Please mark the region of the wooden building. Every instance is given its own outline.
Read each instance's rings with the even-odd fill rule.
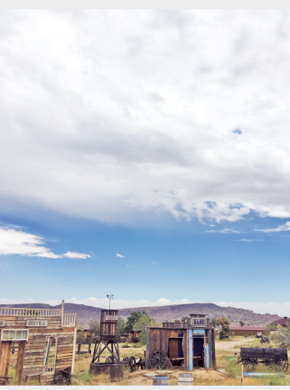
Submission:
[[[61,309],[54,309],[16,308],[8,307],[0,308],[0,377],[8,377],[8,373],[12,344],[17,346],[17,352],[16,375],[18,382],[25,381],[31,377],[37,377],[41,385],[48,384],[54,384],[56,379],[62,376],[66,377],[73,372],[75,350],[77,313],[64,313],[64,303],[63,301]]]
[[[263,335],[265,330],[265,327],[253,326],[248,326],[238,327],[230,326],[229,329],[229,333],[228,331],[229,336],[253,336],[251,335],[257,336],[259,337]]]
[[[139,334],[141,333],[140,329],[139,331],[134,330],[130,330],[126,335],[125,333],[126,341],[126,342],[135,343],[139,342]]]
[[[208,369],[214,367],[216,362],[215,355],[215,338],[214,329],[209,318],[205,318],[206,314],[190,314],[190,318],[183,322],[179,321],[171,322],[164,322],[162,327],[147,327],[146,358],[146,368],[158,369],[167,368],[180,365],[190,370],[201,367]]]
[[[286,317],[284,317],[271,323],[273,325],[280,325],[285,328],[290,326],[290,318]]]
[[[77,354],[87,354],[87,353],[91,354],[91,343],[92,345],[94,341],[93,339],[94,335],[93,334],[89,329],[77,329],[77,338],[76,342],[77,346]],[[82,345],[86,345],[87,347],[85,351],[82,351]]]

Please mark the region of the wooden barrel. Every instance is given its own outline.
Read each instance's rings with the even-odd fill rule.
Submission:
[[[183,374],[179,374],[178,383],[178,385],[184,386],[189,385],[193,385],[194,383],[193,378],[193,374],[189,373],[184,373],[186,374],[181,373]]]
[[[153,386],[156,385],[163,385],[167,386],[169,385],[168,376],[155,376],[153,382]]]

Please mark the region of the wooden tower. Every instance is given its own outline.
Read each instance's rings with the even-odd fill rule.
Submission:
[[[113,364],[120,363],[119,347],[117,339],[117,322],[118,310],[101,310],[100,333],[100,338],[96,339],[93,356],[92,362],[94,365],[98,365],[104,362],[100,361],[102,353],[106,350],[110,351],[110,356],[106,358],[106,363]]]

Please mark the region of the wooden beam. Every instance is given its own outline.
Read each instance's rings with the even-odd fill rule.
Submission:
[[[3,341],[1,342],[0,359],[0,376],[5,377],[9,376],[8,375],[9,366],[11,349],[12,345],[12,341]]]
[[[26,345],[26,341],[21,341],[19,342],[18,343],[18,354],[16,366],[16,376],[18,384],[20,384],[22,380],[23,371],[24,361],[25,349]]]

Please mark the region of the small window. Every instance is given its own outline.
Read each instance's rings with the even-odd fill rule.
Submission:
[[[19,329],[14,330],[8,329],[3,329],[1,333],[1,340],[4,341],[27,341],[28,339],[28,331],[27,329],[23,330]]]

